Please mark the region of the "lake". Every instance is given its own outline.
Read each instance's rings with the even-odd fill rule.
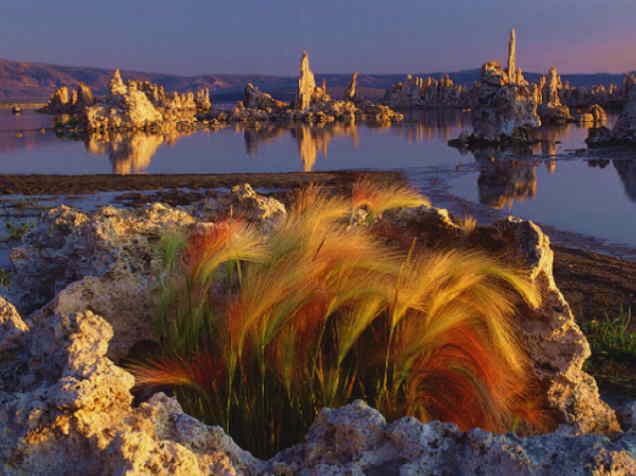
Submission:
[[[592,236],[611,244],[623,244],[636,248],[636,160],[624,156],[619,160],[600,160],[579,151],[575,158],[572,151],[585,147],[586,128],[572,124],[542,128],[536,136],[544,141],[536,146],[530,156],[501,155],[489,150],[464,154],[446,144],[470,126],[469,114],[456,111],[411,113],[404,123],[390,127],[348,126],[336,125],[324,128],[301,126],[290,128],[267,125],[258,130],[237,127],[178,136],[151,136],[140,133],[130,136],[114,135],[108,143],[96,137],[80,141],[58,138],[50,128],[53,118],[30,111],[14,117],[9,110],[0,109],[0,173],[15,174],[143,174],[313,171],[348,169],[400,169],[432,199],[434,205],[450,208],[454,213],[473,213],[482,221],[490,221],[509,215],[530,219],[565,231]]]

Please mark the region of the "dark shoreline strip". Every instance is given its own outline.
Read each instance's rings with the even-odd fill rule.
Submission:
[[[32,195],[57,194],[82,194],[106,191],[146,190],[173,188],[208,188],[227,187],[247,182],[254,187],[279,188],[291,188],[311,183],[315,183],[330,186],[340,186],[347,185],[364,176],[380,181],[400,182],[407,183],[407,178],[402,172],[392,171],[379,171],[349,170],[345,171],[268,173],[189,174],[116,175],[112,174],[84,175],[0,175],[0,195],[11,195],[15,194]]]

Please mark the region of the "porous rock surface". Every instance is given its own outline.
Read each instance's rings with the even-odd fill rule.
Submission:
[[[248,184],[235,187],[232,192],[218,199],[207,199],[189,208],[178,209],[157,203],[135,210],[107,206],[90,215],[64,205],[43,214],[37,227],[25,236],[22,245],[11,250],[10,257],[15,270],[8,296],[22,312],[29,313],[41,307],[36,313],[43,315],[66,314],[90,309],[105,317],[115,330],[116,339],[109,348],[109,357],[116,360],[124,357],[136,341],[152,336],[151,319],[153,304],[150,290],[156,286],[160,270],[160,258],[156,248],[161,236],[170,231],[184,230],[198,222],[215,220],[229,214],[258,224],[262,230],[267,231],[286,214],[285,207],[278,201],[257,194]]]
[[[523,128],[535,128],[541,126],[541,121],[537,111],[538,104],[537,99],[536,86],[530,86],[522,77],[511,83],[508,73],[503,70],[498,62],[488,62],[482,66],[479,84],[472,89],[473,105],[471,117],[473,126],[472,135],[475,141],[494,144],[503,142],[507,140],[523,142],[528,140]]]
[[[590,129],[586,143],[591,147],[618,145],[627,145],[632,146],[636,145],[636,76],[632,74],[625,76],[624,89],[626,103],[614,126],[611,130],[606,127],[602,127]]]
[[[208,200],[181,210],[155,203],[137,212],[106,207],[90,216],[64,206],[51,211],[11,257],[19,264],[16,277],[37,297],[49,288],[60,292],[41,309],[23,318],[6,300],[0,300],[0,469],[2,474],[65,474],[70,470],[82,474],[335,474],[601,474],[624,475],[636,474],[636,438],[630,413],[622,419],[631,430],[621,434],[615,413],[600,400],[594,379],[582,370],[583,361],[589,356],[589,346],[553,279],[550,241],[533,222],[510,220],[499,225],[513,232],[545,300],[538,312],[520,321],[522,338],[531,355],[534,371],[546,389],[546,398],[561,425],[555,434],[524,439],[513,435],[493,435],[479,430],[463,433],[452,425],[435,422],[425,424],[406,417],[388,425],[380,414],[359,401],[338,410],[322,410],[303,443],[280,453],[268,462],[259,461],[237,447],[219,428],[207,427],[182,412],[175,400],[159,394],[136,408],[131,408],[133,378],[111,361],[122,356],[133,341],[149,337],[141,330],[128,327],[148,325],[155,263],[151,242],[170,227],[181,228],[227,216],[229,203],[236,213],[271,230],[285,213],[283,205],[270,198],[262,197],[245,184],[223,198]],[[422,220],[432,212],[420,208],[400,215],[401,219]],[[30,295],[15,293],[22,305],[38,306]],[[432,210],[449,228],[456,226],[449,215]],[[46,245],[38,254],[38,239]]]
[[[539,88],[541,91],[541,99],[538,110],[541,119],[544,123],[553,124],[562,124],[572,120],[572,115],[568,106],[562,104],[560,94],[562,87],[562,81],[555,66],[549,69],[547,80],[544,76],[540,79]]]
[[[220,123],[238,123],[257,129],[262,128],[264,123],[280,123],[290,126],[296,123],[305,123],[323,126],[332,123],[354,124],[359,121],[377,124],[386,124],[403,120],[404,116],[385,105],[360,100],[356,96],[357,75],[353,74],[351,83],[345,94],[344,100],[336,100],[328,94],[326,84],[316,86],[315,77],[309,66],[309,58],[307,52],[303,52],[300,62],[297,92],[292,104],[274,99],[270,94],[262,92],[251,83],[246,86],[243,101],[239,101],[230,112],[218,110],[212,111],[202,118]]]
[[[142,131],[164,132],[178,128],[183,129],[193,128],[198,114],[209,111],[212,106],[209,89],[201,88],[194,92],[179,93],[175,92],[167,93],[164,87],[147,81],[124,81],[118,68],[109,82],[108,91],[105,97],[96,99],[89,87],[80,83],[77,89],[70,89],[66,86],[60,87],[51,97],[48,104],[40,111],[53,114],[75,114],[79,122],[79,128],[83,130],[103,133],[115,131]]]
[[[509,39],[507,68],[503,69],[498,61],[491,61],[482,65],[479,82],[475,84],[470,93],[472,132],[448,142],[450,145],[474,149],[485,146],[500,145],[524,145],[532,142],[528,135],[528,129],[540,127],[542,122],[537,109],[541,99],[540,87],[535,84],[530,85],[523,75],[523,70],[517,66],[516,51],[516,33],[513,28]]]
[[[131,407],[134,378],[105,356],[113,334],[111,326],[103,319],[90,311],[65,315],[39,315],[23,321],[12,306],[0,298],[0,393],[0,475],[60,475],[73,474],[108,475],[122,474],[136,475],[167,474],[187,475],[206,474],[233,475],[254,473],[260,463],[248,453],[242,450],[218,427],[208,427],[183,413],[177,402],[160,394],[136,408]],[[12,343],[10,347],[4,345],[8,338]]]
[[[380,413],[360,401],[356,401],[339,409],[323,409],[308,432],[304,443],[279,453],[267,463],[267,473],[274,475],[414,475],[554,475],[631,475],[636,473],[636,433],[626,433],[615,439],[593,435],[577,437],[565,431],[529,438],[519,438],[513,434],[495,435],[476,429],[463,434],[455,425],[435,422],[425,424],[412,417],[405,417],[388,424]]]
[[[459,108],[470,107],[470,98],[469,93],[470,89],[463,85],[455,84],[449,76],[445,74],[441,78],[437,79],[430,77],[425,78],[414,75],[408,75],[405,81],[399,82],[386,91],[383,101],[391,107],[398,108]]]

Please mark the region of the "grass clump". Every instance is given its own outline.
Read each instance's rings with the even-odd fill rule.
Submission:
[[[590,344],[592,352],[592,357],[595,359],[632,360],[636,363],[636,332],[629,331],[632,320],[631,309],[625,310],[621,309],[614,318],[607,315],[602,319],[597,320],[593,320],[584,325],[584,330]]]
[[[636,398],[636,374],[634,370],[636,363],[636,332],[631,331],[632,315],[630,309],[621,309],[612,317],[607,314],[602,318],[590,321],[582,326],[591,347],[592,354],[585,364],[585,369],[593,375],[599,382],[602,388],[612,394],[628,395]]]
[[[363,203],[378,213],[391,207],[354,196],[353,201],[327,196],[321,189],[312,186],[299,193],[285,221],[269,236],[262,236],[244,222],[233,218],[195,231],[191,236],[171,235],[164,240],[165,270],[156,322],[163,353],[130,366],[139,386],[173,385],[185,410],[208,423],[220,425],[243,446],[262,458],[300,441],[320,408],[340,406],[360,397],[392,419],[408,414],[426,421],[437,419],[456,423],[463,429],[480,427],[494,432],[545,424],[545,418],[532,399],[531,380],[525,353],[516,338],[514,317],[518,300],[533,307],[539,305],[539,295],[524,272],[504,266],[479,252],[404,252],[386,247],[366,228],[347,227],[348,215]],[[425,199],[414,199],[408,202],[418,207]],[[387,191],[377,188],[376,198]]]
[[[32,224],[28,222],[14,223],[7,221],[5,224],[5,228],[7,233],[3,241],[8,241],[8,242],[21,240],[23,236],[33,228]]]

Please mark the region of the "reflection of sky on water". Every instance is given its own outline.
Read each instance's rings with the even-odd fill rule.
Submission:
[[[462,153],[447,145],[447,140],[456,136],[469,125],[468,114],[457,111],[410,113],[404,123],[390,127],[346,126],[340,125],[318,128],[301,125],[289,128],[267,123],[258,129],[229,128],[183,135],[158,136],[113,134],[109,137],[91,137],[83,141],[58,140],[50,130],[43,134],[37,129],[51,122],[51,117],[29,113],[17,118],[0,111],[0,153],[0,173],[46,173],[50,174],[87,173],[204,173],[314,171],[345,169],[404,169],[417,182],[422,183],[419,174],[424,170],[448,181],[451,194],[515,215],[569,230],[636,245],[636,161],[591,162],[580,159],[563,159],[569,150],[583,148],[587,130],[574,124],[552,127],[539,131],[536,137],[550,141],[535,145],[532,152],[546,157],[557,155],[556,159],[503,156],[497,152]],[[15,133],[16,128],[32,129],[19,138]]]

